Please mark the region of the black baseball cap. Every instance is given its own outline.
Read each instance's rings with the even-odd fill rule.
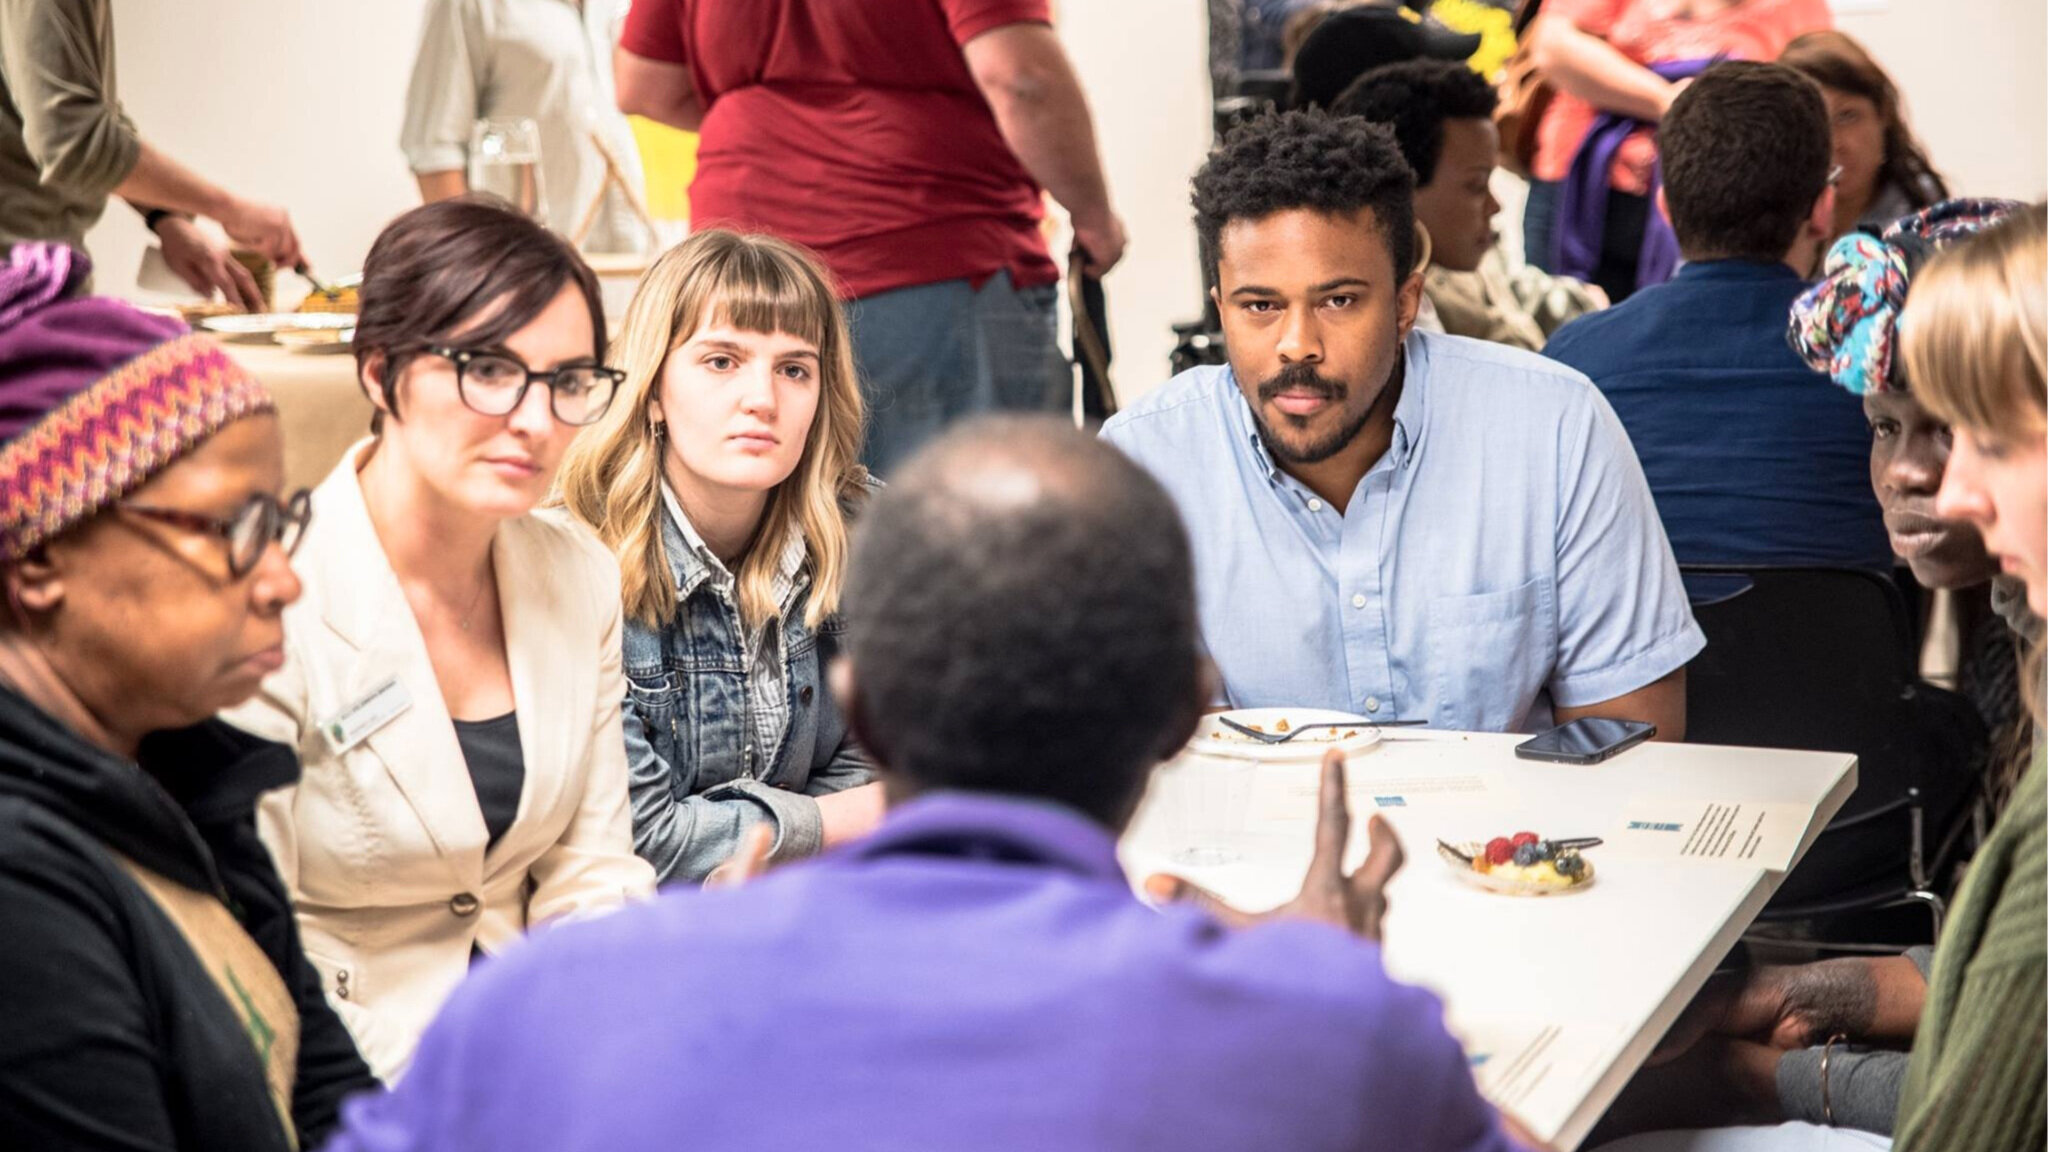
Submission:
[[[1466,60],[1480,48],[1481,35],[1454,32],[1433,19],[1402,6],[1372,5],[1345,8],[1325,18],[1300,46],[1294,61],[1295,107],[1329,107],[1352,82],[1367,71],[1385,65],[1421,59]]]

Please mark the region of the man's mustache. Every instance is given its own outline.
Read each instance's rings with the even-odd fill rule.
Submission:
[[[1258,384],[1257,393],[1261,403],[1272,400],[1284,391],[1311,394],[1327,400],[1341,401],[1347,397],[1348,389],[1344,383],[1320,375],[1312,364],[1295,364],[1285,368]]]

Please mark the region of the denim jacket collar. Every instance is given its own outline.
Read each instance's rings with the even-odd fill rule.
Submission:
[[[668,484],[664,481],[661,485],[663,511],[662,541],[680,601],[687,600],[700,586],[716,577],[723,577],[729,584],[732,575],[711,551],[686,517]],[[779,613],[787,618],[798,596],[809,585],[809,575],[805,565],[808,553],[801,530],[792,525],[783,542],[775,587]]]

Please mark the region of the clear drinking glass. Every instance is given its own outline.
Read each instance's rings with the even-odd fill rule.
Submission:
[[[468,182],[471,190],[498,196],[543,224],[548,224],[542,186],[541,153],[538,127],[532,119],[479,119],[472,128],[468,158]]]
[[[1160,769],[1159,783],[1164,786],[1165,818],[1171,858],[1175,863],[1202,866],[1230,863],[1243,859],[1242,838],[1256,765],[1255,761],[1189,754]]]

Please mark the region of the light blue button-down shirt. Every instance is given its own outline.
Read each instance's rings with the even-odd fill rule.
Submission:
[[[1534,354],[1473,340],[1416,331],[1405,342],[1407,369],[1391,449],[1366,473],[1341,514],[1276,466],[1258,437],[1251,411],[1228,367],[1199,367],[1182,374],[1108,422],[1101,434],[1163,482],[1182,512],[1192,539],[1202,632],[1231,706],[1313,706],[1348,710],[1380,719],[1411,718],[1455,730],[1534,731],[1551,726],[1554,708],[1596,704],[1648,685],[1684,665],[1704,647],[1638,461],[1613,411],[1583,375]]]

